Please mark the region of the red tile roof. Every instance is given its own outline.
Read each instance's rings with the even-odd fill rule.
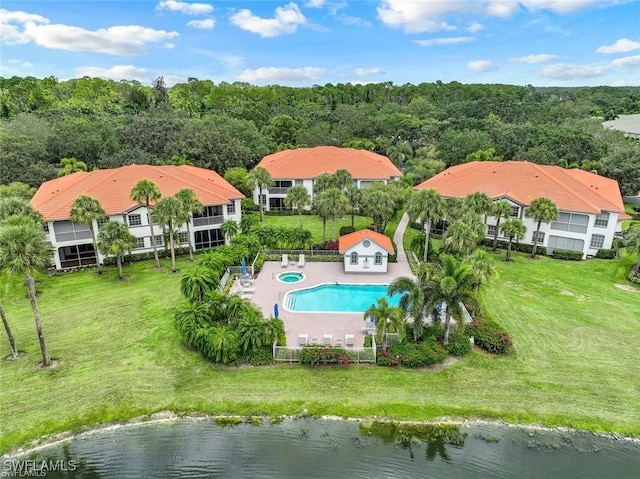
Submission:
[[[471,162],[451,167],[417,186],[416,189],[434,189],[443,196],[461,198],[476,192],[483,192],[493,199],[507,197],[522,205],[529,205],[535,198],[546,197],[554,201],[560,210],[598,214],[602,211],[617,212],[621,214],[618,218],[625,219],[623,202],[617,181],[578,169],[565,169],[557,166],[543,165],[522,161],[488,162]]]
[[[387,236],[368,229],[365,229],[344,235],[339,238],[339,252],[342,254],[352,247],[366,239],[368,239],[384,249],[390,254],[394,254],[395,251],[391,239]]]
[[[204,205],[219,205],[228,204],[233,199],[240,199],[245,197],[219,175],[213,171],[186,165],[174,166],[131,165],[113,169],[107,169],[88,172],[78,172],[49,181],[42,184],[31,201],[32,206],[37,210],[49,221],[68,219],[72,203],[81,195],[87,195],[98,199],[108,215],[123,214],[138,205],[130,198],[130,191],[139,180],[147,179],[157,184],[163,196],[172,196],[182,188],[190,188]]]
[[[319,146],[314,148],[302,148],[286,150],[269,155],[263,158],[257,166],[265,167],[273,179],[313,179],[325,173],[333,174],[339,169],[345,169],[349,171],[354,179],[387,180],[393,177],[399,177],[403,175],[394,164],[386,157],[370,151],[351,148],[342,148],[331,146]]]

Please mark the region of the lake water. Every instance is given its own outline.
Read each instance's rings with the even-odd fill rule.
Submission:
[[[209,419],[183,419],[175,421],[143,424],[82,434],[65,444],[51,445],[27,457],[37,464],[66,465],[68,472],[48,472],[47,478],[260,478],[454,478],[637,479],[640,475],[640,445],[628,441],[605,438],[582,432],[545,431],[488,424],[465,426],[389,426],[376,423],[366,426],[356,421],[286,419],[276,425],[265,421],[262,425],[245,424],[224,427]],[[8,465],[4,457],[5,474]]]

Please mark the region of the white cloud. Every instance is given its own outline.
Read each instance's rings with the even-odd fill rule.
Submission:
[[[495,16],[505,18],[511,17],[519,8],[518,1],[500,0],[489,2],[486,8],[488,15]]]
[[[476,33],[484,29],[484,25],[478,22],[474,22],[465,29],[471,33]]]
[[[116,65],[110,68],[107,68],[95,66],[89,66],[79,67],[75,69],[75,73],[76,77],[81,77],[85,76],[92,77],[97,77],[119,81],[124,79],[129,80],[136,80],[142,83],[149,83],[153,76],[147,69],[130,65]]]
[[[640,42],[633,41],[625,38],[617,40],[613,45],[604,45],[597,48],[596,52],[606,54],[619,53],[623,53],[632,51],[640,49]]]
[[[213,5],[201,3],[190,3],[173,0],[163,0],[155,7],[159,10],[166,10],[183,13],[189,15],[205,15],[213,12],[214,8]]]
[[[456,0],[445,2],[441,1],[433,2],[420,2],[412,0],[383,0],[377,8],[377,12],[380,19],[386,26],[393,28],[402,28],[408,33],[433,32],[455,28],[440,19],[446,13],[463,9],[472,3]]]
[[[596,5],[603,5],[609,3],[615,3],[616,0],[520,0],[521,3],[530,11],[550,10],[559,14],[567,14],[588,7]]]
[[[315,67],[291,68],[263,67],[256,69],[245,69],[239,76],[240,81],[253,82],[282,82],[297,83],[311,81],[315,81],[321,78],[325,73],[327,69]]]
[[[0,10],[0,38],[3,42],[22,44],[32,42],[39,46],[47,48],[74,51],[84,51],[120,55],[135,55],[143,53],[149,43],[165,42],[174,38],[178,37],[179,33],[159,30],[134,25],[124,26],[114,26],[93,31],[74,26],[59,24],[50,24],[47,18],[23,12],[11,12],[4,10]]]
[[[611,65],[617,68],[625,69],[629,69],[634,68],[640,66],[640,54],[635,56],[629,56],[616,59],[611,61]]]
[[[422,46],[447,45],[465,43],[469,42],[474,41],[474,37],[444,37],[440,38],[436,38],[425,40],[416,40],[412,42]]]
[[[494,65],[491,61],[485,60],[479,60],[475,61],[472,61],[467,64],[468,69],[472,71],[477,73],[481,73],[489,71],[495,69]]]
[[[640,86],[640,80],[617,80],[612,83],[612,86]]]
[[[308,0],[306,4],[305,3],[305,7],[314,8],[321,8],[324,6],[325,2],[325,0]]]
[[[345,25],[353,25],[367,27],[371,27],[371,22],[359,17],[350,16],[346,15],[341,15],[337,17],[338,21]]]
[[[244,30],[258,34],[263,37],[269,38],[276,37],[283,34],[289,34],[294,33],[299,25],[303,25],[307,23],[307,19],[302,13],[296,3],[293,2],[281,7],[276,8],[274,18],[261,18],[255,15],[249,9],[243,9],[231,16],[230,21],[232,24]]]
[[[513,63],[536,64],[543,63],[559,58],[558,55],[548,54],[533,54],[526,56],[517,58],[513,58],[508,61]]]
[[[213,29],[215,25],[215,20],[210,18],[209,19],[199,20],[193,20],[188,22],[187,25],[188,26],[198,29]]]
[[[547,78],[558,80],[568,80],[599,77],[604,75],[610,67],[606,65],[583,65],[561,64],[555,64],[543,68],[540,72],[541,75]]]
[[[359,77],[369,76],[382,74],[383,73],[380,69],[380,68],[375,67],[373,68],[357,68],[354,70],[354,74]]]

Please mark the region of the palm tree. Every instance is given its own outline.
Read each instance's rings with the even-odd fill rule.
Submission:
[[[265,321],[264,332],[264,343],[271,345],[275,343],[281,345],[285,345],[286,341],[285,331],[283,322],[280,318],[271,317]]]
[[[496,218],[496,222],[493,242],[492,251],[495,252],[497,251],[497,247],[498,235],[500,231],[500,223],[503,216],[506,220],[510,216],[511,212],[511,204],[503,199],[496,202],[492,204],[491,214]]]
[[[11,350],[11,357],[15,359],[18,357],[18,352],[16,344],[8,322],[6,316],[5,311],[0,303],[0,317],[2,321],[10,344]]]
[[[475,213],[484,217],[484,223],[486,223],[486,216],[491,212],[492,208],[492,201],[490,197],[486,194],[482,192],[477,192],[464,197],[464,203],[465,207],[469,209]]]
[[[293,228],[290,233],[291,238],[292,247],[301,249],[305,249],[309,247],[313,244],[313,237],[312,232],[308,230],[303,228]]]
[[[441,262],[433,278],[434,283],[430,289],[430,294],[427,300],[426,310],[432,310],[440,304],[446,304],[444,345],[448,344],[450,335],[451,319],[455,319],[462,328],[464,321],[464,305],[468,304],[475,307],[479,304],[474,289],[474,284],[476,279],[470,266],[449,255],[443,255],[439,258]]]
[[[258,201],[260,209],[260,221],[264,223],[264,216],[263,207],[262,196],[263,189],[273,187],[274,183],[275,184],[269,172],[265,168],[257,166],[252,171],[250,174],[250,177],[253,183],[254,188],[258,187]]]
[[[207,353],[208,356],[218,362],[225,364],[235,359],[240,347],[240,340],[237,331],[231,326],[227,324],[215,324],[210,332]]]
[[[432,223],[441,221],[446,216],[446,206],[441,196],[433,189],[417,190],[413,192],[408,202],[407,211],[411,220],[420,222],[424,224],[425,234],[424,262],[428,261],[428,245],[430,232]]]
[[[313,194],[315,199],[323,192],[331,188],[335,187],[335,178],[332,174],[324,173],[316,178],[313,183]]]
[[[344,169],[339,169],[333,174],[334,186],[343,192],[348,185],[353,185],[353,178],[351,174],[348,170]]]
[[[526,207],[525,216],[531,218],[535,221],[537,221],[537,228],[533,235],[533,247],[531,257],[535,260],[536,255],[538,236],[542,222],[548,223],[557,220],[559,215],[558,209],[553,201],[543,196],[532,201],[529,207]]]
[[[234,220],[225,220],[221,225],[220,229],[225,238],[225,242],[229,243],[233,241],[234,236],[238,233],[240,229],[238,223]]]
[[[19,216],[13,216],[3,222],[0,226],[0,270],[5,270],[12,274],[20,274],[24,277],[37,331],[44,367],[50,366],[51,362],[45,341],[44,334],[37,299],[34,276],[35,272],[44,270],[51,266],[53,250],[51,246],[46,240],[41,227],[30,218]]]
[[[202,351],[204,345],[199,340],[207,337],[202,331],[207,331],[210,327],[210,322],[211,312],[207,303],[201,302],[184,301],[177,309],[174,318],[174,324],[186,342]]]
[[[505,221],[501,227],[502,234],[506,236],[509,240],[508,245],[505,261],[509,262],[510,260],[512,245],[514,239],[518,242],[524,238],[526,231],[526,227],[522,221],[516,218],[510,218]]]
[[[334,187],[327,190],[321,193],[318,199],[318,203],[323,203],[322,207],[328,212],[332,219],[332,240],[336,240],[335,229],[335,223],[336,217],[345,213],[348,206],[346,197],[342,191]]]
[[[351,227],[354,227],[354,218],[356,213],[359,212],[362,207],[362,191],[355,184],[349,184],[344,190],[349,206],[349,211],[351,215]]]
[[[387,223],[396,213],[396,207],[394,199],[390,193],[381,187],[372,186],[363,191],[363,209],[365,213],[372,218],[375,232],[383,233]]]
[[[400,141],[394,145],[389,149],[388,155],[389,159],[393,162],[393,164],[400,167],[410,160],[414,157],[414,152],[411,146],[408,142],[404,141]]]
[[[386,349],[386,336],[387,332],[396,332],[402,337],[404,330],[403,313],[399,308],[390,306],[386,298],[380,297],[375,305],[370,306],[364,313],[364,318],[374,317],[376,326],[376,341],[383,344],[383,349]]]
[[[629,252],[634,253],[640,253],[640,227],[634,227],[628,229],[625,233],[624,243],[625,247]],[[640,258],[631,270],[636,274],[640,273]]]
[[[216,288],[220,280],[220,276],[216,274],[212,270],[201,265],[199,265],[192,269],[182,274],[180,285],[180,290],[183,296],[188,300],[195,302],[199,302],[204,301],[206,294]]]
[[[191,239],[190,225],[193,213],[201,213],[204,209],[203,205],[192,190],[188,188],[181,188],[174,196],[179,200],[185,213],[187,218],[185,222],[186,223],[188,243],[190,261],[193,261],[193,247]]]
[[[25,216],[30,218],[37,223],[43,223],[43,216],[33,208],[27,199],[16,197],[6,197],[4,198],[0,198],[0,221],[6,219],[11,216]]]
[[[115,256],[118,269],[118,278],[123,280],[122,267],[122,257],[136,247],[136,237],[132,235],[126,225],[117,221],[110,221],[102,228],[98,235],[97,243],[98,249],[102,254]]]
[[[474,291],[477,293],[481,287],[488,283],[489,280],[497,275],[497,271],[495,265],[493,257],[484,249],[476,249],[471,255],[466,262],[471,266],[475,279]]]
[[[399,308],[406,313],[407,317],[411,318],[414,342],[418,342],[422,335],[424,327],[424,320],[430,311],[425,310],[427,303],[427,294],[429,294],[429,271],[424,264],[415,279],[408,277],[399,277],[392,281],[388,288],[388,293],[391,297],[396,294],[401,294],[399,304]]]
[[[323,229],[322,238],[322,243],[324,244],[326,240],[326,224],[327,220],[331,215],[331,206],[328,201],[326,196],[323,195],[324,192],[319,194],[316,198],[314,202],[314,208],[315,212],[322,220]]]
[[[171,271],[175,273],[176,271],[175,248],[175,244],[173,232],[176,226],[183,224],[188,218],[188,213],[184,210],[181,201],[174,197],[164,197],[154,206],[153,217],[155,222],[160,225],[166,226],[170,233],[169,238],[169,242],[172,265]]]
[[[154,230],[153,228],[151,204],[156,203],[162,196],[159,188],[156,184],[149,180],[144,179],[137,182],[132,189],[130,193],[130,198],[140,204],[145,205],[147,212],[147,218],[150,232],[151,242],[154,254],[156,268],[160,268],[160,264],[156,244]]]
[[[102,270],[97,245],[97,239],[93,224],[94,219],[97,222],[105,220],[106,218],[105,210],[97,199],[86,195],[81,195],[72,203],[70,214],[70,219],[75,223],[88,225],[90,229],[92,237],[92,241],[97,264],[98,274],[102,274]]]
[[[74,158],[64,158],[60,160],[59,166],[62,168],[58,172],[58,176],[64,176],[69,175],[75,172],[83,171],[86,172],[87,170],[87,164]]]
[[[299,216],[300,226],[301,228],[303,226],[302,221],[302,211],[305,207],[311,203],[311,199],[307,189],[301,185],[294,185],[289,191],[285,199],[285,205],[292,208],[297,208]]]
[[[443,237],[443,243],[444,251],[450,254],[453,254],[463,258],[472,252],[477,244],[477,232],[468,223],[461,221],[457,221],[447,229]]]
[[[241,348],[245,353],[249,350],[254,351],[262,346],[265,335],[265,323],[260,315],[251,314],[241,318],[239,321],[237,331],[239,335]]]

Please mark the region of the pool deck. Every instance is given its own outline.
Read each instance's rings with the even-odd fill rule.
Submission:
[[[281,262],[266,262],[262,270],[251,286],[253,292],[249,299],[260,308],[265,316],[273,316],[274,304],[279,305],[279,316],[284,322],[288,346],[298,346],[300,334],[307,334],[309,342],[322,343],[325,333],[333,336],[332,344],[336,345],[336,339],[352,334],[355,339],[354,347],[363,347],[365,335],[363,329],[364,318],[362,313],[300,313],[287,311],[282,304],[285,293],[294,289],[307,288],[324,283],[354,283],[387,284],[397,277],[404,276],[413,276],[408,263],[403,255],[398,257],[398,263],[389,263],[388,273],[366,274],[344,273],[343,263],[333,262],[307,262],[304,267],[298,267],[297,261],[291,261],[287,267],[282,267]],[[295,283],[283,283],[277,280],[275,276],[286,271],[303,272],[306,276],[305,280]],[[232,292],[237,290],[236,284]]]

